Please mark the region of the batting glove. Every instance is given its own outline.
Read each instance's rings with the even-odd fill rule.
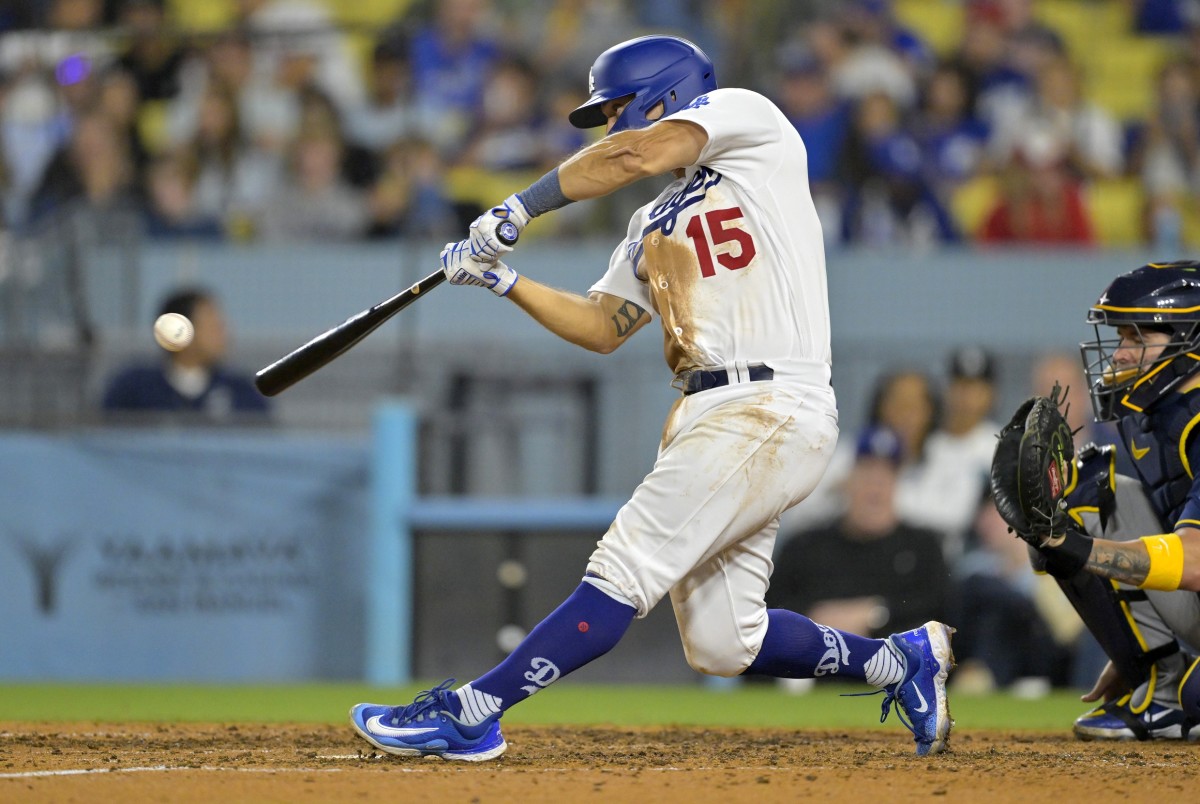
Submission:
[[[517,227],[518,232],[523,231],[531,219],[527,209],[517,194],[513,194],[483,215],[477,218],[470,226],[469,239],[474,252],[490,259],[496,259],[503,254],[511,251],[512,247],[501,242],[497,236],[497,229],[503,222],[511,222]]]
[[[517,273],[502,262],[483,259],[479,256],[473,253],[470,241],[464,240],[457,243],[447,243],[440,255],[444,272],[452,285],[485,286],[498,296],[506,296],[520,277]]]

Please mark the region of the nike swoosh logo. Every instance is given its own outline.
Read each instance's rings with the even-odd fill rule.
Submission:
[[[1150,446],[1147,446],[1139,450],[1131,440],[1130,449],[1131,447],[1131,452],[1135,460],[1140,461],[1150,450]]]
[[[384,736],[397,737],[412,737],[436,731],[436,728],[425,727],[421,728],[414,728],[410,727],[406,728],[393,727],[384,725],[381,721],[382,716],[378,715],[369,719],[365,725],[367,730],[372,733]]]
[[[916,684],[913,684],[914,689],[921,704],[919,707],[915,707],[914,711],[918,713],[925,713],[928,709],[928,705],[919,688]]]

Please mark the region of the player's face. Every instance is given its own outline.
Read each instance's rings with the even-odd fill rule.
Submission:
[[[606,118],[606,134],[611,131],[621,113],[635,96],[630,95],[610,101],[602,105],[601,109]],[[665,111],[665,104],[661,101],[646,113],[647,119],[653,121],[659,119]]]
[[[1116,328],[1120,342],[1113,354],[1113,365],[1115,369],[1127,369],[1150,364],[1156,361],[1172,338],[1169,334],[1150,330],[1143,330],[1131,325],[1123,325]]]

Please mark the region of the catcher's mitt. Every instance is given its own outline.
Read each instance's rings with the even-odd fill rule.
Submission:
[[[1049,539],[1064,532],[1070,520],[1061,503],[1071,475],[1074,452],[1071,430],[1060,410],[1065,394],[1057,383],[1049,397],[1033,397],[1022,404],[1000,434],[991,469],[990,484],[997,509],[1012,530],[1023,539],[1037,547]]]

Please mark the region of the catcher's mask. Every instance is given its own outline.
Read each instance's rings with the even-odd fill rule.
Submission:
[[[1099,421],[1110,421],[1127,414],[1147,410],[1165,395],[1178,387],[1182,380],[1200,370],[1200,262],[1189,261],[1146,265],[1117,277],[1088,312],[1087,321],[1094,326],[1095,339],[1080,346],[1095,417]],[[1135,328],[1140,341],[1146,332],[1164,332],[1170,337],[1156,356],[1145,353],[1154,347],[1144,347],[1140,361],[1117,367],[1113,360],[1114,354],[1123,345],[1120,336],[1103,337],[1100,326]]]
[[[576,128],[589,128],[605,125],[607,120],[601,109],[606,102],[629,96],[630,100],[617,118],[610,132],[644,128],[652,122],[646,116],[660,100],[664,103],[664,117],[682,109],[699,96],[717,88],[714,66],[707,55],[696,45],[680,37],[657,35],[636,38],[621,43],[600,54],[589,72],[590,98],[570,113],[569,120]]]

